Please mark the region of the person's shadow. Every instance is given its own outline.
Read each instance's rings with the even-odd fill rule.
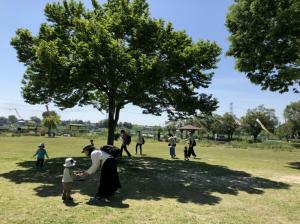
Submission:
[[[265,178],[256,177],[243,171],[233,170],[223,166],[217,165],[212,165],[204,162],[196,161],[169,160],[144,156],[142,157],[135,157],[131,160],[124,160],[118,161],[118,167],[120,180],[122,187],[117,194],[107,201],[99,201],[99,203],[87,203],[93,205],[126,208],[130,205],[122,203],[125,199],[144,200],[161,200],[164,198],[173,198],[182,203],[193,202],[192,203],[213,205],[218,203],[223,199],[213,194],[216,193],[238,195],[239,192],[246,192],[250,194],[263,194],[265,189],[288,189],[289,185],[285,183],[273,181]],[[51,158],[46,161],[44,171],[40,171],[36,170],[35,161],[27,161],[16,163],[23,169],[17,170],[13,170],[7,173],[2,173],[0,176],[18,184],[27,183],[40,183],[35,189],[37,196],[44,197],[55,196],[60,197],[62,189],[61,180],[63,170],[64,158]],[[97,174],[83,178],[77,178],[74,182],[74,191],[92,197],[95,193],[99,184],[99,173]],[[76,168],[81,169],[87,169],[91,164],[90,158],[74,157],[77,162]],[[68,206],[76,206],[76,203],[68,202]]]
[[[288,162],[288,167],[295,169],[300,169],[300,162],[290,162],[289,164]]]

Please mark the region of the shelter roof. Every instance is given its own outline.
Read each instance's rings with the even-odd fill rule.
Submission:
[[[190,125],[186,125],[178,129],[181,130],[198,130],[201,128]]]

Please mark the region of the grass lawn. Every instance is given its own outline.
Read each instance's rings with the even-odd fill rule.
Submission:
[[[198,143],[195,151],[199,158],[183,161],[183,146],[179,143],[176,149],[177,159],[169,159],[167,143],[146,142],[143,156],[134,156],[132,161],[124,159],[118,163],[119,174],[122,187],[118,193],[110,200],[92,204],[87,201],[95,193],[98,186],[98,174],[83,179],[77,179],[74,183],[74,203],[64,203],[61,199],[61,184],[62,166],[66,157],[74,157],[78,162],[78,169],[88,168],[91,162],[80,153],[82,147],[89,143],[89,139],[66,137],[51,138],[43,137],[0,137],[0,224],[22,223],[26,224],[59,223],[65,224],[88,223],[142,224],[147,223],[179,224],[218,223],[256,223],[300,223],[300,149],[286,151],[271,149],[273,150],[229,148],[223,145],[204,146]],[[46,148],[50,158],[46,161],[44,171],[36,171],[35,166],[35,160],[32,156],[40,142],[45,142]],[[96,139],[95,143],[97,147],[106,142]],[[129,147],[130,152],[134,155],[134,142]]]

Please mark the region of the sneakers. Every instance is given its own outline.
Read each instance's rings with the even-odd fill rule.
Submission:
[[[68,200],[75,200],[71,197],[67,198],[68,197],[62,197],[62,200],[65,200],[63,201]]]
[[[93,197],[89,199],[89,202],[98,202],[102,200],[102,198],[97,196],[95,197]]]

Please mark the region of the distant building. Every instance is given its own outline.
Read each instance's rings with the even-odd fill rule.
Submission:
[[[80,134],[84,133],[88,133],[89,131],[88,127],[86,125],[82,124],[68,124],[66,127],[65,132],[67,132],[72,136],[78,136]]]

